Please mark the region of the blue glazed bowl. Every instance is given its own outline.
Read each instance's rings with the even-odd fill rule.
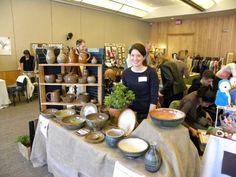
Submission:
[[[110,130],[106,131],[106,135],[105,140],[106,144],[110,147],[115,148],[117,147],[117,143],[123,138],[125,133],[124,130],[116,128],[111,128],[113,129],[108,129]]]
[[[160,109],[156,109],[150,112],[150,116],[152,120],[152,122],[156,125],[160,127],[175,127],[182,123],[183,122],[185,117],[185,113],[179,110],[168,108],[158,108]]]

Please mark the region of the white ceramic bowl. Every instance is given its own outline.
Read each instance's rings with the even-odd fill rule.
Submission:
[[[130,159],[136,158],[143,155],[148,149],[149,148],[149,144],[144,140],[139,138],[127,138],[120,141],[119,140],[118,147],[121,151],[127,158],[132,158]]]

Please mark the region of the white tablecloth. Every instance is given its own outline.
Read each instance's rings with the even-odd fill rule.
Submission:
[[[8,94],[6,85],[5,80],[0,79],[0,109],[4,107],[7,107],[10,103],[9,97]]]
[[[76,135],[74,131],[67,130],[53,121],[49,121],[47,133],[47,138],[42,134],[39,123],[37,127],[31,155],[31,161],[34,167],[38,167],[47,164],[49,171],[53,173],[55,177],[79,177],[83,176],[90,177],[112,177],[114,168],[117,161],[124,166],[136,173],[148,177],[199,177],[200,173],[200,163],[198,154],[196,149],[189,138],[188,130],[184,126],[179,126],[175,128],[163,129],[157,127],[149,120],[145,120],[140,125],[132,134],[133,135],[147,140],[148,142],[153,141],[157,142],[161,152],[163,161],[162,165],[159,171],[155,173],[147,172],[144,167],[144,158],[142,157],[132,160],[125,158],[119,150],[118,148],[113,149],[108,147],[105,142],[97,144],[90,144],[84,141],[84,138]]]
[[[234,156],[233,159],[234,163],[233,164],[234,167],[232,168],[236,174],[236,170],[235,166],[236,162],[236,142],[231,140],[214,136],[211,135],[208,140],[208,142],[203,156],[202,165],[202,171],[201,176],[204,177],[231,177],[223,172],[222,171],[223,159],[225,155],[225,153],[229,153]],[[226,159],[225,162],[226,164],[228,159]],[[230,171],[226,172],[227,173]]]

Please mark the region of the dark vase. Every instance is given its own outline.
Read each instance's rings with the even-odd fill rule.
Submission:
[[[159,152],[156,148],[156,144],[155,142],[151,142],[150,145],[150,147],[148,151],[146,152],[144,161],[145,167],[146,170],[150,172],[156,172],[160,169],[162,162],[161,156]]]

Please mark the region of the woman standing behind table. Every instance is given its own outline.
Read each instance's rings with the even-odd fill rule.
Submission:
[[[128,68],[123,72],[122,77],[122,81],[130,90],[134,91],[136,100],[133,103],[130,107],[133,110],[137,112],[137,119],[138,123],[141,123],[143,119],[147,118],[150,111],[156,108],[156,105],[158,100],[158,96],[159,82],[156,71],[150,67],[149,66],[145,66],[143,63],[145,59],[146,51],[144,45],[139,43],[137,43],[132,45],[129,51],[130,56],[132,65],[132,67]]]

